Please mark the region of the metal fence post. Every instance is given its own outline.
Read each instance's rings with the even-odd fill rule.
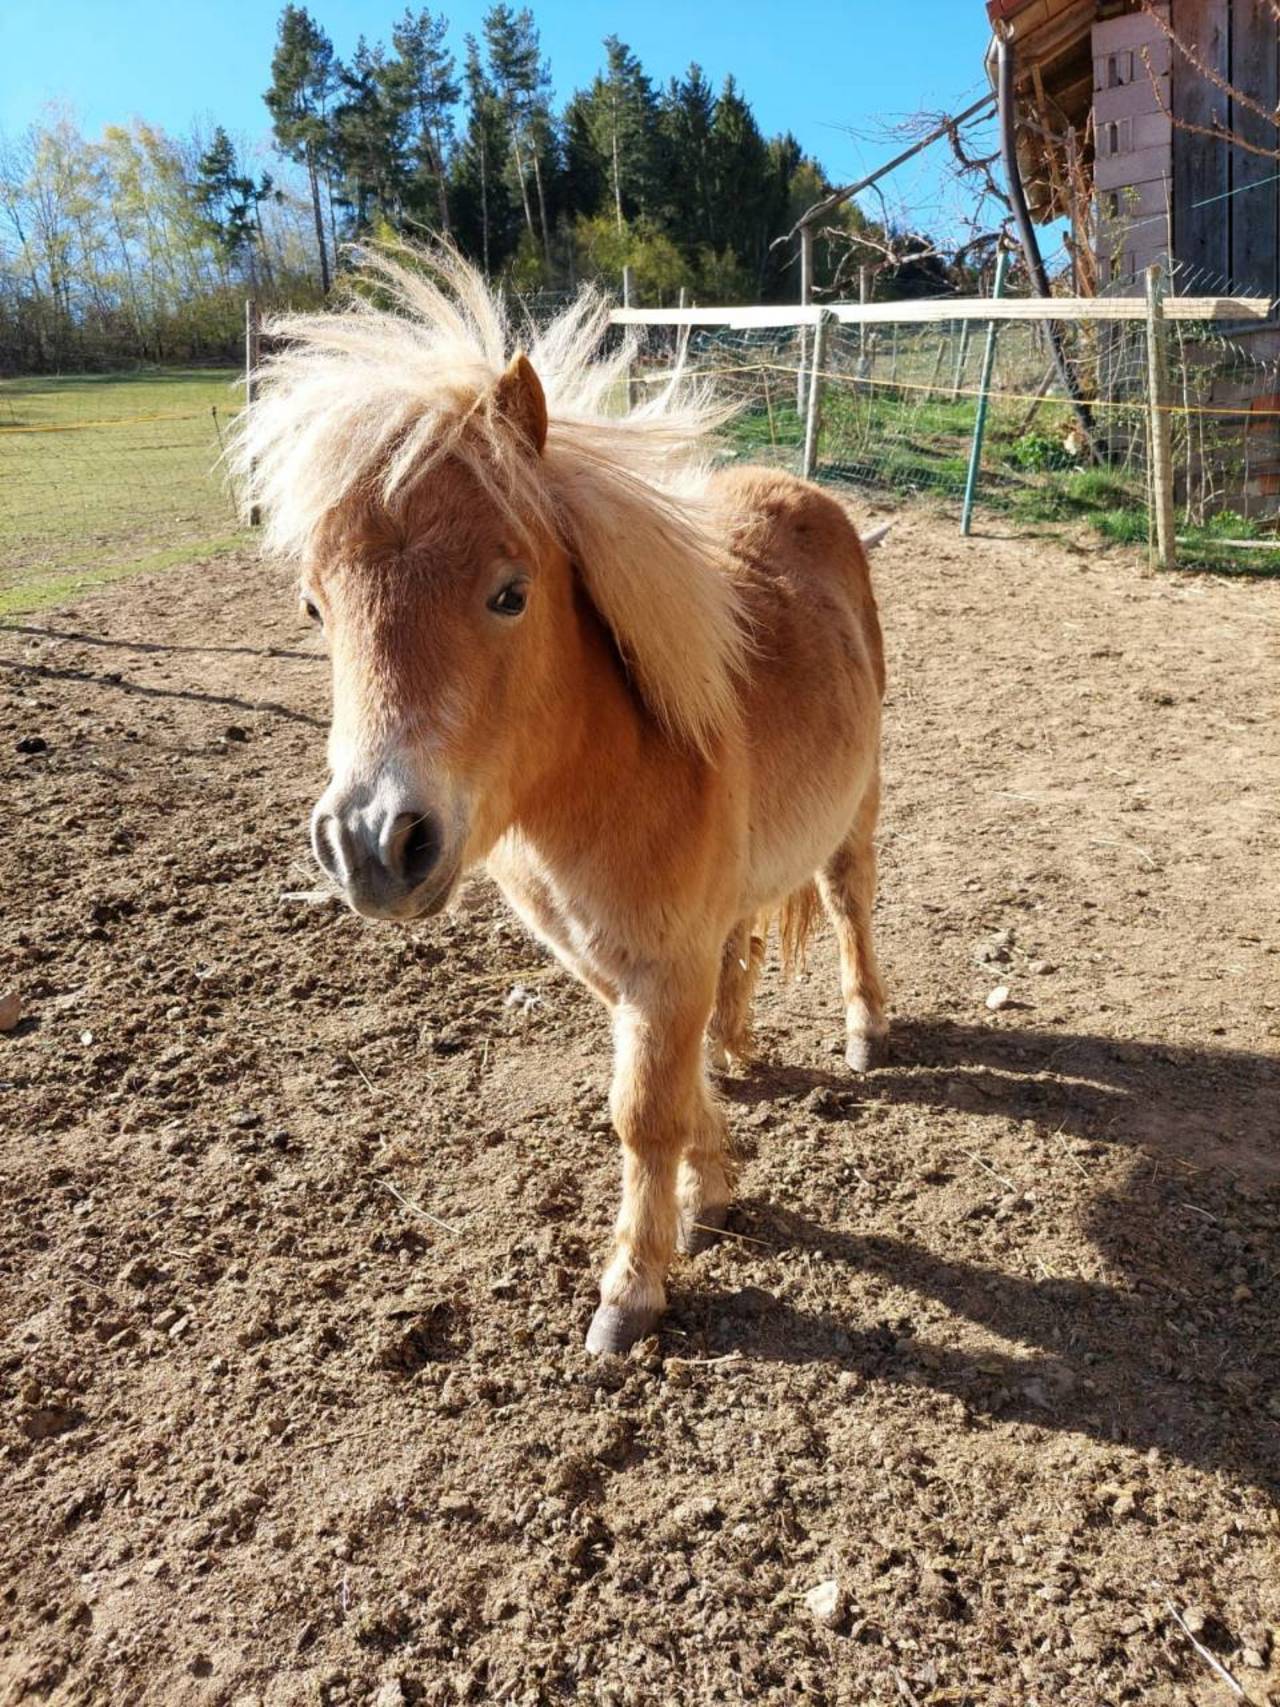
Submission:
[[[1149,429],[1152,501],[1155,512],[1157,562],[1161,568],[1173,568],[1176,555],[1174,524],[1173,466],[1171,442],[1166,324],[1163,307],[1163,274],[1158,263],[1147,269],[1146,285],[1149,398]]]
[[[979,387],[977,410],[962,508],[961,533],[966,536],[970,533],[972,515],[979,472],[988,405],[988,395],[994,363],[998,323],[993,319],[988,324]],[[999,252],[992,294],[993,301],[1002,297],[1009,262],[1009,252],[1002,248]]]
[[[257,396],[257,371],[259,363],[261,322],[259,308],[255,298],[247,298],[245,305],[245,362],[246,410],[252,409]],[[254,496],[254,465],[250,463],[247,475],[247,493],[248,501],[247,518],[249,527],[260,526],[260,508]]]
[[[812,367],[809,377],[806,402],[802,473],[804,479],[812,478],[816,469],[818,436],[820,430],[823,372],[830,316],[824,311],[819,313],[814,340]]]

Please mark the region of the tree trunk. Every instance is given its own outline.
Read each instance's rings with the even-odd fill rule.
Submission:
[[[542,244],[547,273],[546,283],[550,286],[551,261],[544,189],[537,148],[535,143],[532,156],[539,208],[539,213],[542,232]]]
[[[534,225],[523,158],[521,151],[518,133],[513,126],[512,133],[512,145],[520,187],[523,207],[527,228],[531,237],[536,243],[537,235]]]
[[[616,224],[617,233],[621,236],[624,229],[620,180],[616,107],[616,96],[614,102],[614,121],[612,129],[612,161]]]
[[[487,153],[481,133],[480,148],[480,175],[483,265],[486,276],[490,274],[490,254],[489,231]]]
[[[307,143],[307,167],[309,176],[321,279],[322,293],[327,296],[330,289],[330,280],[328,256],[326,247],[319,187],[319,180],[313,144]]]

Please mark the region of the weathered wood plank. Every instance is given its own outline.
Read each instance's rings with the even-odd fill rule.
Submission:
[[[1174,115],[1183,123],[1175,125],[1173,143],[1174,251],[1180,266],[1174,288],[1181,291],[1226,282],[1230,277],[1228,201],[1213,201],[1229,189],[1229,148],[1211,137],[1188,130],[1182,125],[1227,126],[1230,118],[1228,97],[1195,69],[1182,54],[1175,52],[1172,77]],[[1229,0],[1173,0],[1171,23],[1179,38],[1193,46],[1199,59],[1226,80],[1228,73]]]
[[[991,298],[975,297],[857,304],[831,304],[807,309],[791,305],[683,309],[615,309],[610,317],[613,325],[721,327],[743,330],[815,325],[824,313],[845,324],[935,324],[960,320],[1073,321],[1125,321],[1146,319],[1146,302],[1140,297],[1054,298],[1006,298],[994,303]],[[1169,296],[1164,305],[1165,318],[1187,321],[1258,321],[1267,319],[1273,306],[1270,298],[1235,296]]]
[[[1238,148],[1231,150],[1231,196],[1229,206],[1230,280],[1233,288],[1276,293],[1278,286],[1278,215],[1280,211],[1280,186],[1276,180],[1280,161]],[[1270,7],[1259,0],[1232,0],[1232,85],[1275,113],[1278,96],[1278,51],[1280,28]],[[1268,121],[1237,102],[1232,103],[1232,129],[1245,140],[1275,151],[1280,138],[1275,121]]]

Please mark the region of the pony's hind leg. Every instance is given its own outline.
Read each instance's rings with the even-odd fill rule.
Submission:
[[[725,1223],[732,1195],[725,1119],[722,1111],[704,1091],[691,1138],[681,1159],[677,1185],[677,1247],[683,1255],[695,1256],[715,1242]]]
[[[702,1039],[712,1001],[713,966],[702,973],[661,978],[640,1000],[624,993],[615,1010],[615,1072],[611,1095],[612,1118],[623,1146],[623,1191],[612,1256],[601,1282],[601,1301],[587,1335],[587,1349],[596,1353],[623,1352],[652,1329],[665,1305],[664,1278],[675,1248],[678,1222],[677,1175],[686,1152],[697,1156],[709,1106],[702,1057]]]
[[[885,1014],[885,997],[874,950],[871,919],[876,880],[876,865],[873,837],[879,803],[878,782],[867,793],[851,831],[817,875],[818,889],[838,939],[847,1036],[846,1061],[858,1073],[881,1063],[889,1028]]]
[[[766,939],[754,929],[752,919],[739,920],[729,933],[724,946],[715,1005],[707,1031],[707,1055],[709,1065],[717,1072],[727,1071],[732,1063],[748,1065],[754,1057],[752,1006],[755,987],[764,959]]]

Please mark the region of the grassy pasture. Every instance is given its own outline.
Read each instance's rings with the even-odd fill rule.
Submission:
[[[196,561],[223,553],[245,540],[234,498],[217,466],[221,439],[240,401],[236,373],[227,369],[189,369],[101,375],[78,375],[0,380],[0,614],[37,608],[64,600],[84,588],[140,570]]]

